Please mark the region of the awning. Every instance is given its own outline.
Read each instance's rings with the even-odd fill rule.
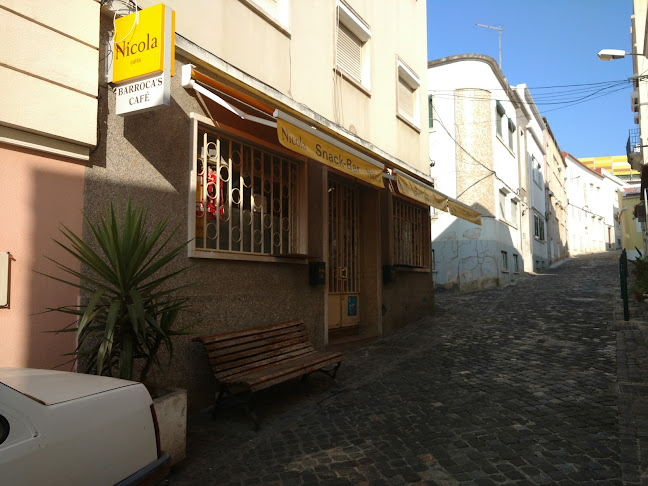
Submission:
[[[275,110],[274,115],[277,119],[277,135],[280,143],[284,147],[342,172],[348,175],[378,187],[384,188],[383,175],[385,165],[354,149],[279,110]]]
[[[212,79],[195,71],[192,65],[188,64],[182,66],[182,86],[186,88],[193,88],[196,92],[201,94],[236,115],[245,120],[251,121],[274,128],[277,125],[275,121],[263,118],[249,113],[235,106],[216,93],[206,88],[198,83],[203,83],[211,88],[222,92],[227,95],[225,91],[227,87],[218,83]],[[242,103],[247,104],[252,108],[271,117],[272,115],[261,107],[253,106],[254,101],[250,99],[240,99]],[[248,98],[239,94],[238,98]]]
[[[317,129],[277,109],[273,110],[268,106],[246,95],[237,92],[233,93],[231,88],[196,71],[192,65],[183,65],[182,70],[182,85],[186,88],[191,88],[243,119],[264,125],[277,128],[277,137],[282,146],[348,175],[380,188],[385,188],[383,176],[387,176],[384,164],[370,157]],[[419,202],[436,208],[473,223],[481,225],[481,215],[463,203],[447,196],[421,181],[397,169],[393,169],[399,193]],[[272,119],[268,119],[251,114],[220,96],[212,90],[233,98],[248,108]]]
[[[448,211],[454,216],[481,226],[481,214],[471,208],[465,204],[457,200],[447,196],[430,186],[394,168],[393,172],[395,176],[399,193],[424,204],[434,207],[443,211]]]
[[[459,218],[473,223],[481,226],[481,214],[464,204],[459,201],[450,198],[448,202],[448,209],[450,213],[454,216]]]
[[[400,193],[417,201],[444,211],[448,211],[447,207],[448,203],[448,197],[430,186],[424,184],[407,175],[395,169],[393,171],[396,177],[397,186]]]

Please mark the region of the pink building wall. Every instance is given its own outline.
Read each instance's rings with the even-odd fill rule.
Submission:
[[[51,238],[60,239],[59,227],[61,222],[78,234],[81,232],[84,177],[85,165],[51,155],[0,144],[0,251],[10,251],[15,260],[10,263],[10,285],[9,308],[0,308],[0,367],[27,367],[51,369],[70,360],[62,354],[75,350],[75,333],[53,334],[45,332],[62,328],[73,320],[68,316],[56,313],[39,314],[48,308],[78,303],[78,290],[35,273],[41,272],[64,276],[46,257],[71,265],[76,264]],[[68,364],[59,369],[70,370],[72,365]]]

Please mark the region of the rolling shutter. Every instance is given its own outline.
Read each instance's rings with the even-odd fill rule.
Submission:
[[[414,90],[407,84],[405,82],[402,78],[398,77],[398,107],[399,113],[409,119],[413,119],[414,115],[413,104],[414,94]]]
[[[338,24],[337,55],[337,64],[349,74],[359,81],[362,81],[362,50],[363,44],[361,40],[356,36],[346,27],[342,24]]]

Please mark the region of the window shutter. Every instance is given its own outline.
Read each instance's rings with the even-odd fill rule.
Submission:
[[[363,44],[361,40],[356,36],[346,27],[342,24],[338,24],[337,55],[337,64],[359,81],[361,81],[362,73],[362,50]]]
[[[402,78],[399,77],[398,82],[398,105],[399,113],[406,116],[409,119],[413,119],[414,112],[413,110],[414,90],[407,85]]]

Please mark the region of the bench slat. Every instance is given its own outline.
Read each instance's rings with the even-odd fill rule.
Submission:
[[[225,382],[236,382],[242,377],[263,369],[273,368],[291,358],[302,358],[308,355],[318,353],[310,347],[306,348],[298,349],[290,353],[283,353],[267,360],[257,361],[244,366],[231,369],[214,375],[219,380]]]
[[[265,381],[261,381],[254,384],[250,384],[250,390],[257,391],[271,386],[303,375],[320,369],[329,366],[335,365],[341,361],[341,356],[336,357],[332,357],[326,360],[315,363],[303,368],[290,372],[285,373],[281,376],[270,379],[266,379]]]
[[[279,361],[287,357],[316,351],[313,348],[305,343],[302,343],[285,348],[269,351],[260,355],[251,356],[245,359],[241,359],[234,361],[219,363],[210,363],[213,373],[218,376],[222,373],[231,373],[239,369],[243,370],[248,369],[266,364],[272,361]]]
[[[228,333],[204,336],[200,336],[193,339],[194,341],[198,341],[207,344],[225,341],[235,338],[251,335],[257,335],[264,332],[280,329],[297,325],[303,325],[303,321],[288,321],[286,322],[256,327],[238,331],[233,331]]]
[[[243,379],[247,383],[252,385],[258,382],[284,374],[287,372],[295,370],[332,358],[339,357],[339,353],[315,352],[304,356],[298,356],[293,358],[289,358],[277,363],[268,366],[263,366],[239,376],[239,379]]]
[[[233,355],[240,351],[251,350],[267,345],[280,344],[283,342],[293,342],[297,340],[302,342],[306,342],[306,335],[304,330],[298,330],[276,336],[266,337],[252,341],[252,340],[242,343],[233,343],[226,346],[211,344],[206,346],[206,349],[210,357]]]
[[[275,350],[280,350],[297,345],[297,346],[301,345],[310,346],[301,339],[296,339],[289,341],[268,345],[254,349],[243,350],[236,353],[223,356],[217,356],[213,358],[210,357],[210,362],[212,365],[216,365],[224,363],[234,362],[238,360],[242,360]]]
[[[204,344],[207,350],[226,348],[232,346],[240,345],[265,339],[275,338],[279,338],[282,336],[300,332],[306,334],[305,326],[302,324],[264,332],[257,335],[251,335],[233,338],[225,341],[208,343]]]

